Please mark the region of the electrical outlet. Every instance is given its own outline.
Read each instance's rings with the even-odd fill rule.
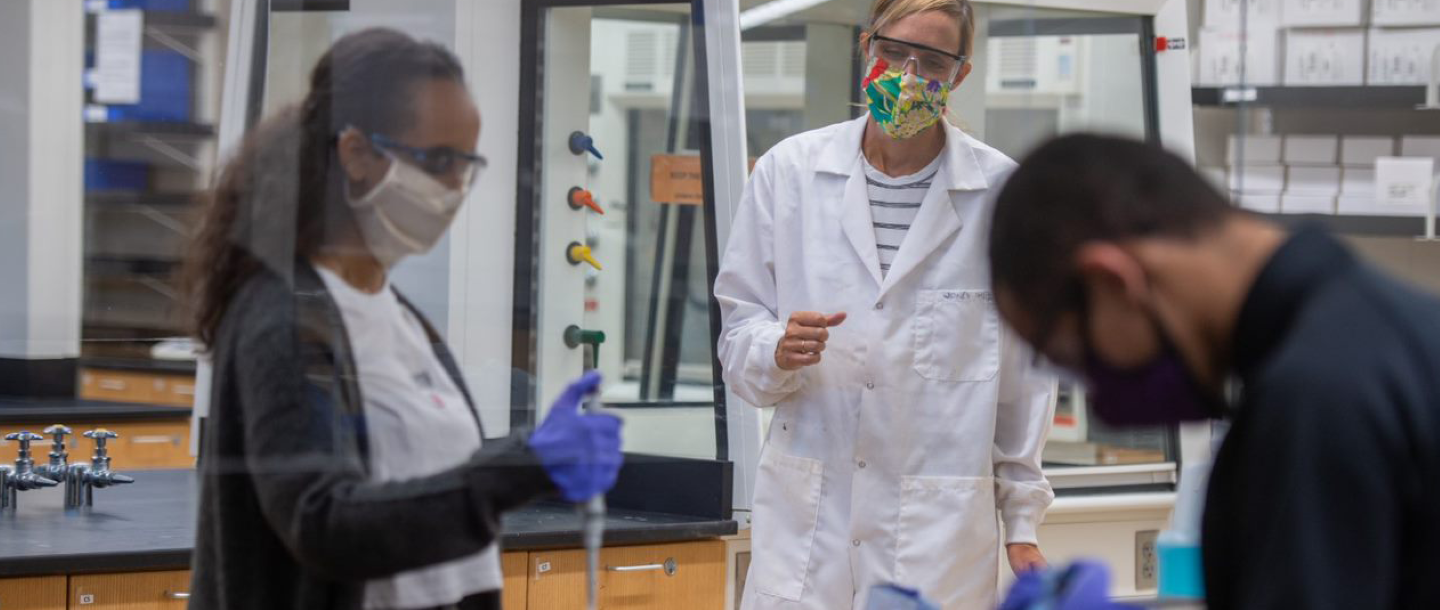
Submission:
[[[1135,544],[1135,587],[1137,591],[1150,590],[1156,589],[1158,585],[1158,563],[1157,548],[1158,530],[1136,531]]]

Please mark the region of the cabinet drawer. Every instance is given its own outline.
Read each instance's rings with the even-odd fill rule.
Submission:
[[[71,610],[183,610],[187,607],[190,578],[190,571],[170,571],[114,574],[80,575],[71,577],[69,601]]]
[[[601,551],[600,607],[607,610],[666,610],[676,608],[722,610],[725,594],[725,549],[723,541],[711,540],[676,544],[606,548]],[[561,550],[550,552],[531,552],[529,561],[528,608],[554,608],[583,607],[586,593],[584,550]]]
[[[79,435],[82,430],[105,428],[117,433],[119,437],[109,441],[107,445],[112,462],[112,468],[120,472],[142,470],[188,468],[194,467],[194,459],[189,455],[191,426],[188,419],[143,422],[104,423],[72,425],[76,433],[70,453],[73,462],[88,462],[94,451],[94,441]]]
[[[81,369],[80,398],[91,400],[136,403],[151,403],[154,395],[154,381],[149,374],[92,369]]]
[[[158,405],[182,407],[192,407],[194,403],[195,383],[193,376],[177,375],[162,375],[155,378],[152,402]]]
[[[93,400],[187,407],[193,406],[195,388],[194,377],[190,375],[161,374],[86,368],[80,371],[80,398]]]
[[[62,576],[55,577],[0,579],[0,610],[66,610],[67,577]]]

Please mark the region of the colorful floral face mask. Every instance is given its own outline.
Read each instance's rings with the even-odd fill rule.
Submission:
[[[903,66],[892,66],[883,59],[871,58],[867,77],[861,82],[871,115],[886,134],[895,139],[908,139],[937,123],[944,111],[951,88],[949,83],[936,80],[930,80],[904,71]]]

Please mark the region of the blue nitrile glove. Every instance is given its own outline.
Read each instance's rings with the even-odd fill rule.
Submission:
[[[1111,601],[1109,597],[1109,574],[1105,564],[1081,560],[1060,569],[1033,570],[1020,575],[1002,604],[999,610],[1137,610],[1136,606]]]
[[[584,502],[609,490],[615,483],[623,460],[620,435],[621,421],[613,415],[580,413],[579,409],[586,395],[598,389],[602,378],[598,372],[591,371],[572,383],[553,404],[547,417],[531,436],[528,443],[551,478],[559,488],[564,499],[571,502]]]

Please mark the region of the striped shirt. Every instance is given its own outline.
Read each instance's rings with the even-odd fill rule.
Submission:
[[[886,275],[898,254],[902,243],[916,217],[944,157],[940,155],[927,166],[914,174],[898,177],[890,177],[871,165],[867,158],[864,162],[870,208],[875,235],[882,277]]]

